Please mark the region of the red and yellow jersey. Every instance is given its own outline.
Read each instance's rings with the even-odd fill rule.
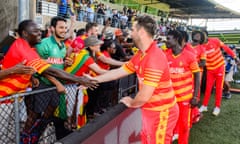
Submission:
[[[110,65],[103,62],[98,59],[97,60],[97,64],[103,69],[108,70],[110,69]],[[111,58],[110,54],[109,54],[106,50],[102,52],[97,54],[97,58],[100,56],[103,55],[108,58]]]
[[[142,106],[143,109],[158,111],[172,107],[176,102],[174,92],[172,87],[172,83],[170,77],[169,68],[166,57],[162,51],[162,50],[157,47],[156,42],[153,42],[148,49],[144,53],[140,50],[133,56],[131,60],[122,66],[127,72],[132,73],[136,72],[138,78],[139,84],[139,89],[141,89],[142,85],[147,85],[155,87],[154,93],[153,94],[149,101]]]
[[[221,51],[221,48],[223,48],[225,52],[234,58],[236,57],[233,51],[217,38],[208,38],[208,43],[201,45],[205,47],[206,51],[206,56],[207,54],[206,61],[206,68],[209,70],[213,70],[220,67],[220,66],[224,65],[224,58]]]
[[[204,47],[201,45],[192,46],[190,43],[187,43],[184,48],[185,49],[186,49],[191,52],[195,55],[198,62],[200,62],[200,60],[206,60],[206,52],[205,47]]]
[[[173,84],[173,88],[178,102],[189,100],[192,98],[193,88],[193,73],[201,71],[200,70],[197,61],[193,54],[186,49],[182,49],[184,50],[178,55],[177,56],[173,55],[172,51],[170,48],[166,53],[167,58],[170,69],[171,79]]]
[[[26,61],[26,66],[30,66],[34,68],[36,72],[40,74],[49,67],[52,66],[45,61],[41,59],[33,47],[32,49],[29,44],[23,39],[19,38],[12,44],[4,58],[2,62],[2,69],[6,69],[14,66],[24,61]],[[25,74],[13,74],[15,75],[10,75],[0,80],[0,97],[2,97],[10,95],[21,91],[25,91],[26,88],[30,85],[30,81],[31,75]]]
[[[184,46],[184,50],[185,49],[189,51],[193,54],[194,54],[196,58],[198,63],[202,60],[206,60],[206,51],[204,46],[200,45],[193,46],[189,43],[188,43]],[[204,68],[200,67],[200,71],[203,71],[203,69]]]

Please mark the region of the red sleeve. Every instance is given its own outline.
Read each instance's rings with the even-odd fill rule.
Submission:
[[[199,47],[200,51],[200,60],[206,60],[206,50],[204,46],[200,45],[199,44],[200,49]]]
[[[25,65],[33,67],[36,71],[40,74],[44,71],[51,66],[51,65],[46,62],[45,60],[39,59],[35,59],[30,61]]]
[[[123,64],[122,68],[130,74],[135,72],[136,70],[134,66],[135,60],[136,62],[140,54],[139,55],[139,50],[128,62]]]
[[[225,52],[233,58],[236,58],[236,56],[234,52],[226,45],[221,41],[219,39],[220,45],[220,47],[224,49]]]

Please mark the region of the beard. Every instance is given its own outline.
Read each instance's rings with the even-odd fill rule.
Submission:
[[[62,36],[56,32],[55,31],[55,35],[58,39],[63,40],[65,39],[65,35],[63,36]]]

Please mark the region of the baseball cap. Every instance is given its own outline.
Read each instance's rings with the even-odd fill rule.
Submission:
[[[122,30],[120,29],[116,29],[115,32],[115,36],[119,36],[123,35]]]
[[[99,40],[96,36],[90,36],[84,40],[85,47],[93,46],[103,44],[103,41]]]

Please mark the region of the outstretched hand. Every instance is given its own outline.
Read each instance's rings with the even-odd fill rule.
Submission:
[[[198,105],[198,101],[197,98],[193,97],[190,102],[192,107],[196,107]]]
[[[98,87],[98,84],[97,80],[94,79],[90,76],[85,74],[84,76],[80,77],[79,83],[84,86],[91,89],[92,90]]]
[[[121,98],[119,102],[123,103],[124,104],[128,107],[132,106],[131,105],[131,101],[133,100],[131,97],[127,96],[122,98]]]

